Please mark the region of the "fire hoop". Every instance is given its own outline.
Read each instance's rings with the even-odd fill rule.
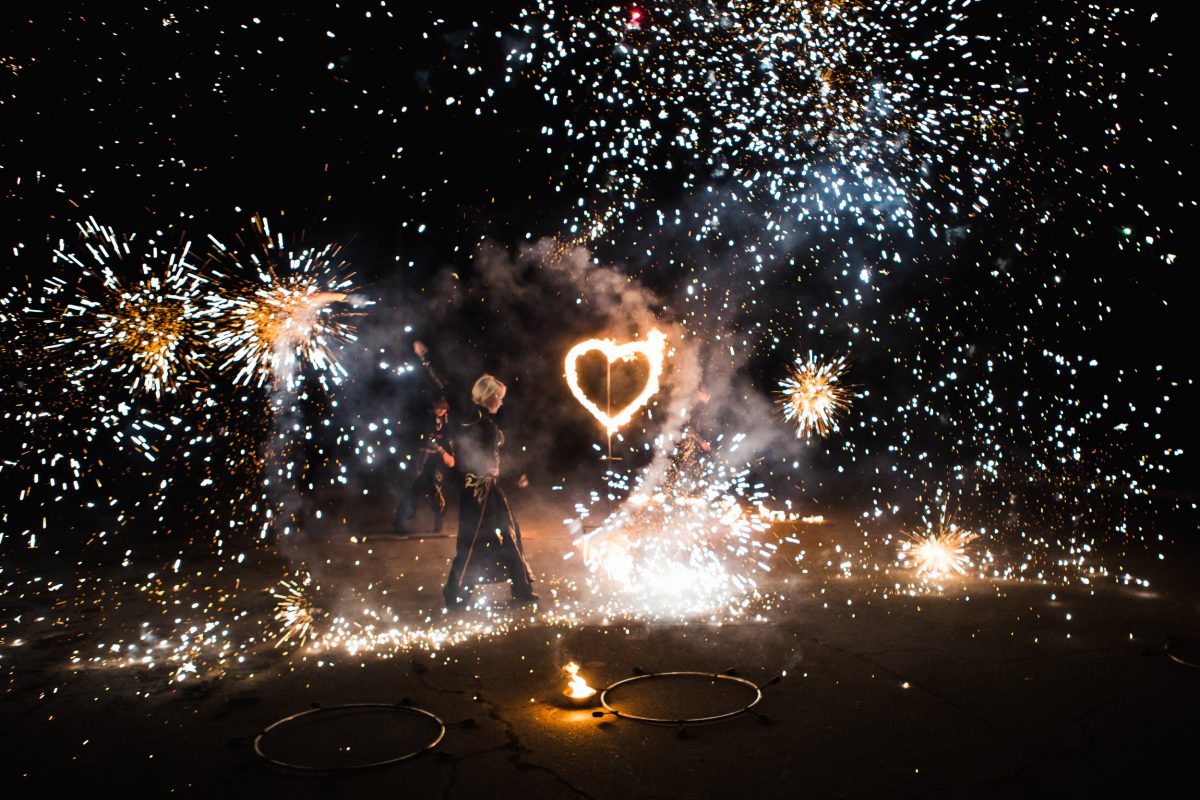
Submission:
[[[291,769],[312,772],[342,772],[372,769],[404,762],[436,747],[444,737],[447,725],[434,714],[421,708],[400,704],[374,703],[359,703],[325,707],[319,706],[278,720],[261,731],[254,739],[253,746],[255,753],[271,764]],[[282,729],[298,721],[333,712],[348,712],[351,716],[372,711],[383,711],[417,719],[430,724],[432,738],[427,742],[400,755],[359,764],[331,765],[296,763],[269,754],[263,747],[264,740],[273,732],[277,733]],[[362,730],[362,724],[358,723],[357,729]]]
[[[1164,646],[1164,651],[1171,660],[1181,665],[1195,669],[1200,669],[1200,640],[1194,639],[1178,639],[1170,638]]]
[[[611,684],[602,691],[599,700],[605,712],[594,712],[593,716],[603,716],[606,712],[620,718],[653,725],[678,726],[706,724],[732,718],[752,711],[763,699],[762,687],[748,680],[730,673],[714,673],[683,671],[638,674]],[[702,681],[711,687],[723,683],[743,687],[752,694],[752,699],[747,703],[731,711],[705,716],[655,717],[622,711],[612,705],[611,696],[617,689],[641,681]],[[777,678],[769,683],[778,682]]]

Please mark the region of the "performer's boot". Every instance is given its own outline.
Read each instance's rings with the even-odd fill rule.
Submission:
[[[433,533],[437,534],[443,532],[444,522],[444,512],[436,512],[435,515],[433,529]]]
[[[533,592],[532,583],[522,570],[522,571],[513,577],[511,581],[512,603],[516,604],[533,603],[537,602],[541,599],[540,596]]]
[[[512,603],[516,604],[533,603],[541,600],[540,596],[533,592],[533,578],[519,546],[520,537],[519,528],[513,531],[514,536],[506,541],[506,545],[503,549],[505,565],[508,574],[512,596]]]
[[[415,503],[412,496],[412,489],[409,487],[405,487],[402,492],[398,501],[396,513],[394,517],[393,528],[394,533],[400,535],[405,535],[409,532],[406,523],[415,516]]]
[[[454,588],[451,584],[447,584],[443,590],[443,595],[446,608],[451,611],[463,611],[469,603],[471,594],[463,589]]]
[[[541,600],[541,597],[530,589],[519,593],[514,592],[511,603],[516,604],[535,603]]]

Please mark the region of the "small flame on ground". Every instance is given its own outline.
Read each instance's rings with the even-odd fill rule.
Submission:
[[[586,680],[578,674],[580,667],[576,662],[570,662],[563,668],[568,676],[568,687],[564,690],[563,694],[570,698],[580,700],[591,698],[596,694],[597,690],[587,684]]]

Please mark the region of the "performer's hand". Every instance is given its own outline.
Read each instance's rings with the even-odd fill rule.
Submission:
[[[455,464],[455,460],[453,456],[448,453],[442,452],[442,459],[444,463],[447,468],[454,468]]]
[[[523,489],[529,486],[529,482],[528,478],[526,474],[521,474],[516,483],[516,487]]]
[[[428,351],[428,349],[424,343],[418,340],[413,342],[413,349],[418,358],[424,359]]]

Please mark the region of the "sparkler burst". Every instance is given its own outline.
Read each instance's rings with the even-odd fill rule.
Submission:
[[[649,193],[673,183],[693,194],[703,191],[705,209],[690,216],[658,212],[660,224],[682,224],[698,240],[720,233],[725,216],[755,212],[763,216],[769,236],[778,242],[810,220],[824,229],[845,225],[875,238],[893,230],[915,237],[919,225],[937,227],[984,210],[989,187],[1016,157],[1015,140],[1030,79],[1012,71],[1011,58],[1036,37],[975,32],[984,3],[932,1],[868,4],[823,0],[736,0],[656,4],[642,8],[542,0],[522,11],[516,28],[525,40],[508,54],[510,81],[528,72],[539,95],[565,111],[560,129],[543,129],[566,157],[564,190],[581,190],[575,217],[563,221],[573,237],[597,238],[638,208]],[[1044,16],[1029,23],[1077,50],[1083,37],[1105,38],[1109,19],[1122,13],[1080,6],[1064,25]],[[917,209],[932,210],[933,218],[918,218]]]
[[[797,438],[803,438],[813,434],[823,438],[833,431],[838,430],[838,416],[848,408],[853,393],[841,382],[848,368],[843,356],[823,363],[810,353],[807,360],[801,361],[798,357],[789,377],[779,383],[781,395],[777,401],[786,420],[795,424]]]
[[[909,562],[920,579],[940,580],[956,575],[963,576],[973,562],[965,546],[979,537],[977,533],[960,528],[949,516],[943,506],[936,521],[928,521],[919,529],[907,532],[908,541],[903,543],[899,556],[902,562]]]
[[[181,238],[178,248],[161,243],[162,232],[152,237],[122,235],[90,218],[78,225],[79,245],[59,240],[51,258],[55,274],[12,291],[4,300],[6,361],[16,368],[13,401],[6,403],[4,420],[15,424],[22,459],[2,465],[21,502],[46,509],[80,493],[84,508],[96,508],[101,502],[116,514],[115,525],[124,525],[131,505],[157,510],[174,474],[149,478],[167,439],[192,440],[190,413],[205,405],[204,392],[179,392],[181,386],[195,382],[205,365],[209,320],[205,302],[208,282],[189,261],[190,246]],[[158,491],[132,497],[96,495],[119,480],[152,480]],[[112,448],[139,456],[139,464],[111,458]],[[79,515],[67,518],[59,530],[71,530]],[[165,415],[160,401],[172,409]],[[30,532],[30,545],[38,539]]]
[[[312,367],[336,381],[347,375],[334,353],[338,345],[356,338],[344,312],[333,309],[332,304],[358,300],[350,294],[352,283],[346,263],[339,260],[341,246],[329,245],[292,252],[286,248],[282,234],[272,236],[267,219],[254,217],[257,246],[244,261],[214,238],[217,261],[232,260],[234,274],[255,273],[255,279],[244,280],[241,291],[224,293],[213,301],[220,318],[213,344],[226,355],[221,368],[235,367],[234,383],[262,386],[269,381],[275,387],[295,388],[301,364]]]
[[[191,378],[206,366],[205,351],[211,330],[211,309],[207,307],[208,282],[189,261],[190,243],[183,243],[179,254],[165,250],[149,238],[143,249],[137,236],[118,237],[113,230],[91,219],[78,225],[86,255],[73,254],[61,243],[54,255],[55,262],[70,265],[80,271],[74,284],[79,295],[67,303],[61,316],[46,321],[56,328],[50,350],[64,350],[72,379],[86,389],[89,378],[110,373],[131,381],[127,388],[132,393],[148,393],[158,397],[178,390],[180,383]]]
[[[270,594],[275,599],[274,618],[268,638],[277,650],[289,645],[303,657],[314,654],[392,654],[416,649],[435,652],[464,642],[503,635],[530,624],[569,625],[579,621],[570,602],[531,614],[521,614],[505,604],[476,603],[468,614],[450,614],[442,610],[416,612],[396,605],[394,596],[378,586],[345,586],[336,593],[319,585],[307,570],[301,569],[276,584]]]
[[[319,608],[313,598],[313,583],[311,574],[303,570],[296,578],[282,580],[272,595],[276,599],[275,618],[281,629],[276,642],[276,647],[284,647],[291,640],[298,646],[303,646],[313,633],[315,624],[318,620],[327,617],[327,613]]]
[[[139,529],[165,529],[166,511],[213,522],[215,551],[223,554],[240,532],[278,511],[263,494],[262,472],[282,446],[266,436],[272,415],[287,413],[291,424],[303,419],[282,395],[272,405],[236,386],[254,379],[295,387],[303,363],[338,376],[332,349],[354,336],[345,315],[335,315],[329,305],[347,299],[348,277],[340,276],[335,247],[284,254],[282,235],[272,240],[265,221],[258,221],[260,249],[244,258],[257,267],[257,282],[246,280],[244,269],[222,272],[226,260],[239,269],[243,265],[225,249],[199,268],[193,265],[187,240],[174,250],[149,237],[120,235],[90,218],[79,226],[81,246],[58,243],[52,260],[60,273],[3,296],[1,323],[12,330],[4,348],[36,391],[16,393],[3,418],[17,424],[23,458],[0,466],[20,489],[17,499],[47,506],[85,489],[86,508],[107,507],[117,529],[137,519]],[[171,489],[179,477],[188,486],[224,486],[228,491],[202,491],[172,498]],[[305,464],[289,449],[277,481],[305,471]],[[222,355],[241,368],[231,381],[220,381],[214,366]],[[96,495],[129,480],[136,480],[139,490]],[[111,458],[111,447],[142,457],[139,462]]]

